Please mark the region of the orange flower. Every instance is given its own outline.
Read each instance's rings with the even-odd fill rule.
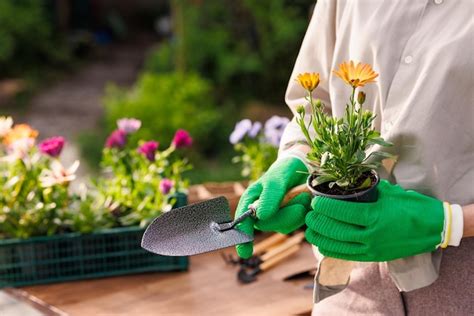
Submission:
[[[25,124],[16,124],[10,131],[7,135],[5,135],[3,142],[7,145],[9,145],[13,143],[18,140],[30,138],[31,139],[35,139],[38,135],[38,131],[31,128],[29,125]]]
[[[298,75],[296,80],[298,81],[303,88],[311,92],[312,91],[319,85],[320,81],[320,77],[319,73],[303,73]]]
[[[357,65],[354,64],[354,61],[350,61],[341,63],[338,70],[332,72],[339,77],[348,84],[354,88],[362,87],[366,84],[370,83],[375,82],[375,78],[379,75],[373,70],[369,64],[357,63]]]

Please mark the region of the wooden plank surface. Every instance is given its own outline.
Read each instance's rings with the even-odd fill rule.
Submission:
[[[315,261],[309,245],[305,243],[301,250],[277,266],[258,276],[258,280],[250,284],[239,284],[236,278],[237,267],[226,265],[222,259],[219,252],[215,252],[192,257],[189,271],[172,273],[152,273],[56,284],[24,287],[23,290],[71,315],[202,315],[306,315],[312,308],[312,290],[303,288],[312,282],[310,278],[296,281],[283,281],[284,277],[293,273],[315,267]],[[227,249],[226,253],[233,253],[233,249]]]

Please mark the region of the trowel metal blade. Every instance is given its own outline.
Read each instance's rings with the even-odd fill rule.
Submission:
[[[155,219],[148,227],[145,232],[142,239],[142,247],[149,251],[160,255],[175,256],[182,256],[193,255],[212,251],[243,243],[249,242],[253,240],[253,236],[248,235],[234,228],[226,231],[221,232],[214,225],[231,221],[230,210],[228,202],[223,196],[210,200],[175,209],[163,214]]]

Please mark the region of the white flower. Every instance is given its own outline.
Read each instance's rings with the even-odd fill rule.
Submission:
[[[235,145],[236,144],[240,142],[247,134],[252,128],[252,122],[248,119],[244,119],[236,123],[234,130],[231,134],[229,138],[230,143]]]
[[[1,116],[0,119],[0,138],[4,137],[5,135],[9,133],[13,125],[13,119],[10,117]]]
[[[131,134],[136,132],[141,126],[141,121],[137,119],[133,118],[124,118],[117,120],[117,125],[120,130],[122,130],[127,134]]]
[[[51,170],[47,169],[43,171],[39,178],[42,187],[53,187],[51,186],[66,184],[74,180],[76,177],[75,173],[78,168],[80,163],[77,159],[69,168],[65,169],[62,165],[58,160],[53,160],[51,164]]]

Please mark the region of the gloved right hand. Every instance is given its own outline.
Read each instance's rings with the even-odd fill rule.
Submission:
[[[284,207],[280,209],[280,204],[287,192],[294,187],[305,182],[308,175],[308,170],[302,161],[297,158],[289,157],[274,162],[273,164],[261,178],[248,187],[240,199],[236,212],[235,217],[237,217],[248,210],[250,204],[259,199],[259,204],[256,211],[256,219],[249,217],[237,225],[237,229],[247,234],[254,235],[254,227],[263,231],[273,231],[283,233],[289,233],[303,226],[306,214],[310,209],[311,197],[309,193],[301,193],[294,198]],[[253,242],[236,245],[237,254],[242,258],[248,258],[252,256],[253,250]]]

